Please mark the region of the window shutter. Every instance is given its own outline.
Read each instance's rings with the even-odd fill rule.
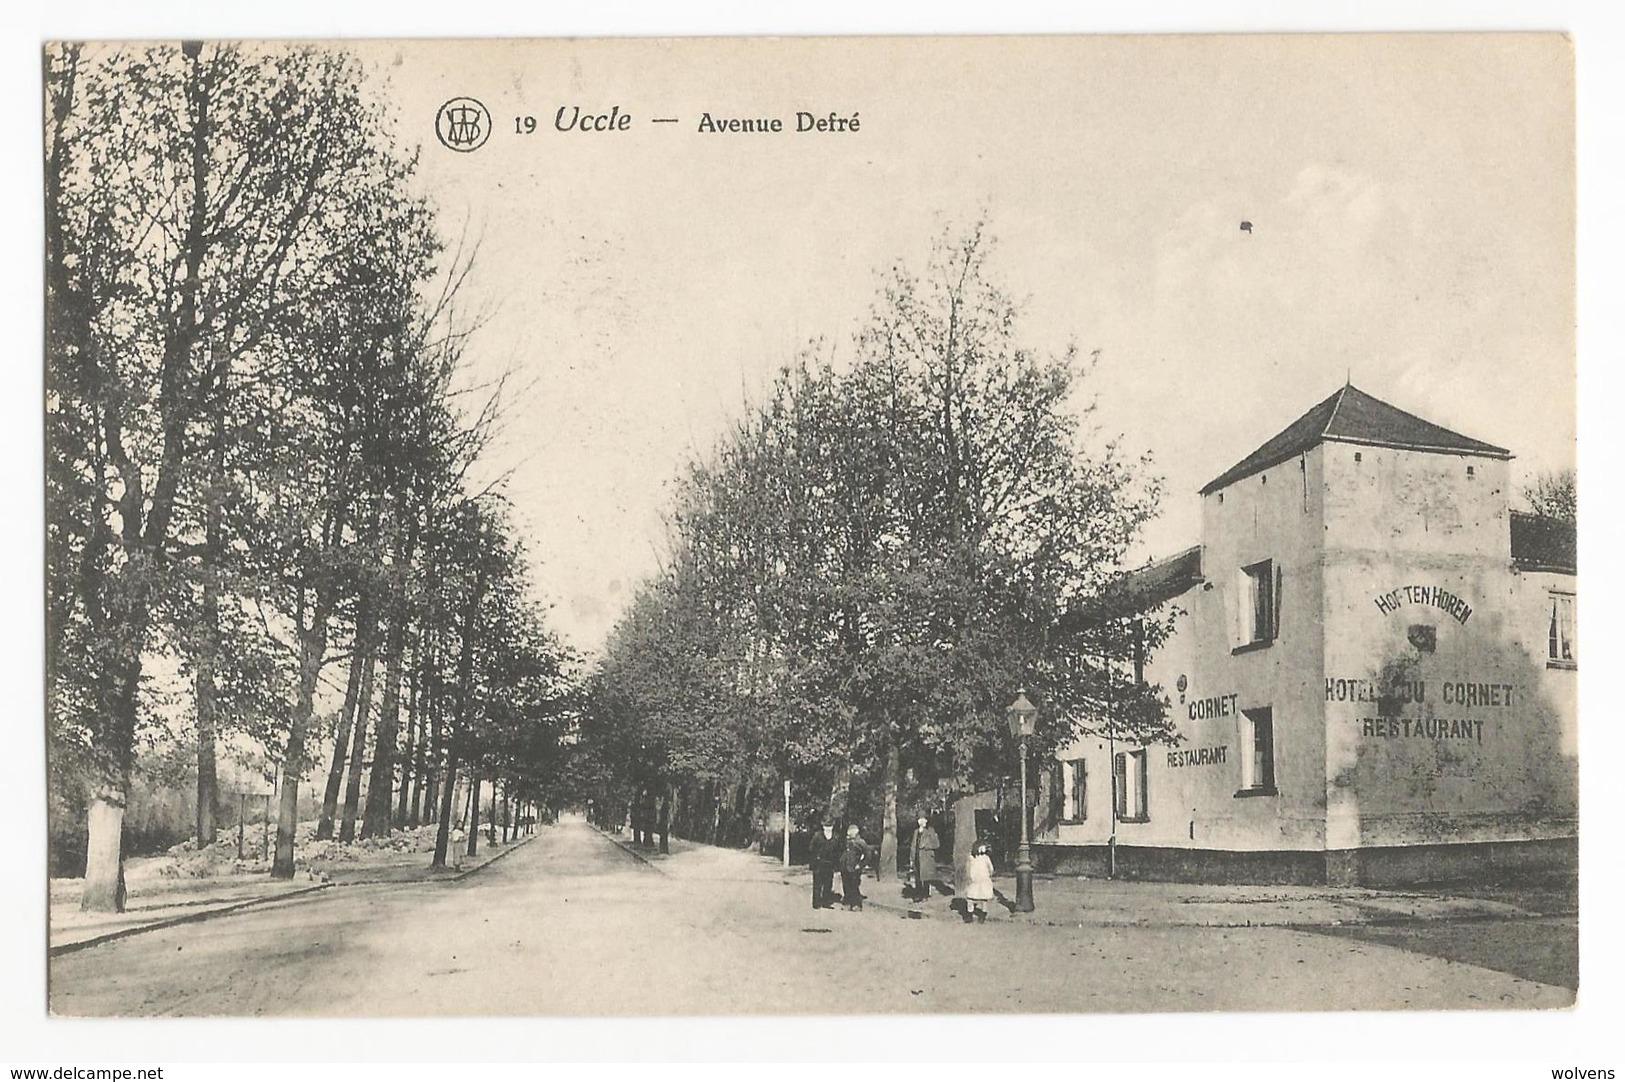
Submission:
[[[1136,755],[1136,772],[1137,788],[1136,817],[1143,820],[1148,819],[1148,753],[1140,750]]]
[[[1273,607],[1271,633],[1269,637],[1273,640],[1279,636],[1280,632],[1282,583],[1282,570],[1279,565],[1275,565],[1274,571]]]
[[[1126,818],[1126,753],[1117,753],[1113,760],[1112,786],[1113,790],[1112,796],[1114,809],[1118,818]]]
[[[1263,769],[1261,779],[1261,784],[1268,788],[1273,789],[1275,785],[1274,766],[1273,725],[1273,710],[1264,711],[1261,753],[1263,761]]]

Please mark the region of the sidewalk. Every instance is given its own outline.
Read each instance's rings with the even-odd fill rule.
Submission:
[[[1178,927],[1335,926],[1519,918],[1572,915],[1573,909],[1559,906],[1530,908],[1499,898],[1429,891],[1388,891],[1362,888],[1280,885],[1213,885],[1155,882],[1137,882],[1041,876],[1034,878],[1034,913],[1014,913],[1015,883],[1013,876],[995,876],[995,889],[1002,898],[989,903],[989,920],[1066,927]],[[866,879],[867,906],[908,916],[918,913],[924,919],[962,920],[949,898],[938,895],[917,904],[901,897],[901,882],[882,885]]]
[[[995,876],[995,888],[1009,904],[989,903],[989,920],[1063,927],[1177,927],[1337,926],[1574,916],[1576,909],[1572,887],[1542,885],[1523,888],[1428,888],[1404,891],[1293,885],[1219,885],[1091,879],[1046,875],[1034,876],[1035,911],[1027,914],[1011,912],[1016,893],[1013,875]],[[779,860],[750,851],[715,847],[671,837],[669,855],[634,845],[628,837],[600,831],[604,837],[662,873],[687,879],[775,882],[810,892],[810,873],[805,866],[783,867]],[[865,908],[914,919],[962,920],[950,897],[934,894],[930,900],[916,903],[902,897],[903,877],[883,885],[867,874],[863,881]]]
[[[233,873],[179,878],[163,873],[168,858],[156,857],[126,862],[127,907],[123,913],[87,913],[79,910],[81,879],[52,879],[49,885],[49,954],[58,955],[138,933],[165,928],[316,892],[335,886],[461,880],[533,839],[535,834],[492,845],[482,836],[477,857],[463,856],[466,838],[447,856],[453,866],[438,872],[429,867],[433,849],[340,847],[335,843],[318,843],[317,856],[309,860],[299,857],[293,880],[272,880],[263,862]]]

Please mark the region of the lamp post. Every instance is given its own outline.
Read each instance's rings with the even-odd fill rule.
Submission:
[[[1034,911],[1033,885],[1027,799],[1027,740],[1035,733],[1035,723],[1038,712],[1021,689],[1015,701],[1006,710],[1011,735],[1019,740],[1020,769],[1020,838],[1016,868],[1016,910],[1020,912]]]

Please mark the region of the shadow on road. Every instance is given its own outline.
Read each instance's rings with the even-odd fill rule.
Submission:
[[[1378,944],[1454,962],[1469,964],[1553,986],[1577,990],[1579,962],[1578,927],[1573,917],[1507,920],[1438,921],[1413,924],[1318,926],[1295,926],[1295,931]]]

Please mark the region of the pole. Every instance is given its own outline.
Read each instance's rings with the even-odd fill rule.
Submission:
[[[1110,829],[1107,847],[1107,879],[1116,879],[1117,867],[1118,787],[1118,777],[1116,767],[1113,691],[1108,657],[1103,653],[1102,657],[1103,675],[1106,681],[1108,752],[1108,763],[1111,780],[1110,803]]]
[[[1024,735],[1020,741],[1020,839],[1016,872],[1016,886],[1017,890],[1016,909],[1020,912],[1030,912],[1034,911],[1033,888],[1033,873],[1029,835],[1027,785],[1027,743]]]
[[[244,823],[246,800],[246,794],[239,793],[239,804],[237,850],[237,859],[242,860],[244,856]]]
[[[784,810],[783,833],[783,865],[788,868],[790,864],[790,849],[791,781],[787,777],[784,782]]]
[[[269,822],[271,802],[271,794],[268,792],[264,797],[265,804],[262,819],[262,852],[269,853]]]

